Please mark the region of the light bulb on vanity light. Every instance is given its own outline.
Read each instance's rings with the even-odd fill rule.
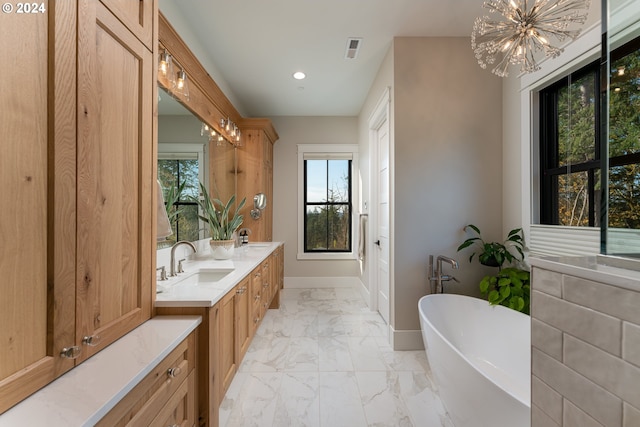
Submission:
[[[168,86],[172,87],[176,84],[174,71],[172,58],[170,54],[165,50],[160,54],[158,66],[158,71],[161,76],[169,81],[170,85]]]
[[[175,87],[176,87],[176,92],[182,95],[188,100],[189,98],[189,92],[188,87],[187,76],[184,70],[180,70],[177,74],[177,79]]]

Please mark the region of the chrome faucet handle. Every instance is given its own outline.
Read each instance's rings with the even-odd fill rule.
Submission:
[[[448,281],[452,280],[458,283],[460,283],[460,281],[455,277],[451,275],[441,275],[441,281]]]
[[[185,259],[181,259],[178,261],[177,272],[178,273],[184,273],[183,265],[183,261],[185,261]]]
[[[158,268],[157,267],[156,271],[160,271],[160,281],[164,281],[167,280],[167,275],[165,266],[162,266]]]

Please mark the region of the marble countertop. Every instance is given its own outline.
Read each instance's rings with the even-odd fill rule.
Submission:
[[[143,324],[15,406],[0,416],[0,426],[57,426],[92,426],[106,414],[196,328],[201,322],[200,316],[157,316]]]
[[[183,263],[184,273],[165,281],[157,281],[156,285],[159,292],[156,296],[155,307],[211,307],[215,304],[275,250],[282,242],[261,242],[259,243],[251,243],[247,246],[235,248],[233,259],[227,260],[214,260],[209,254],[205,253]],[[213,284],[201,285],[180,283],[204,269],[211,271],[220,271],[229,272],[225,277]]]
[[[622,288],[640,292],[640,261],[632,259],[609,256],[598,255],[596,256],[553,256],[537,257],[531,256],[528,262],[533,266],[598,282],[604,283]]]

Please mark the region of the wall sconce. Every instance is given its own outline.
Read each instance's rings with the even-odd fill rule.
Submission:
[[[180,94],[189,100],[189,92],[188,85],[187,76],[184,70],[180,70],[177,74],[177,79],[175,85],[175,89],[176,93]]]
[[[171,89],[175,86],[176,82],[176,76],[174,72],[172,56],[165,50],[161,53],[160,53],[158,65],[158,72],[161,76],[169,81]]]
[[[223,129],[227,136],[227,138],[233,145],[237,147],[242,146],[241,132],[237,125],[228,118],[226,119],[222,118],[220,122],[221,129]]]

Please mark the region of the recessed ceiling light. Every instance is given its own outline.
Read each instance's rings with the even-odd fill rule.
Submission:
[[[299,71],[293,74],[293,77],[298,80],[301,80],[305,78],[306,76],[307,75],[303,72]]]

